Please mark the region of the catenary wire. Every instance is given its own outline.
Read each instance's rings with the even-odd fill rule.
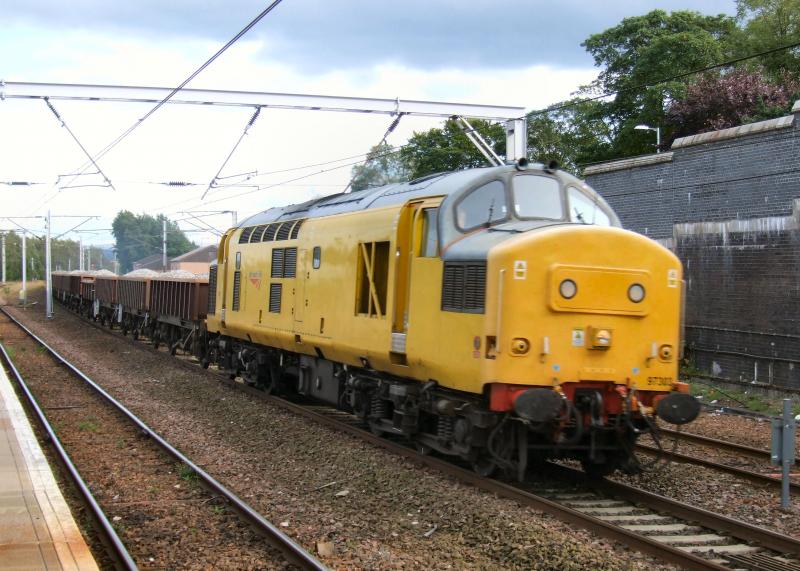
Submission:
[[[272,0],[274,1],[261,12],[220,49],[152,108],[142,117],[140,118],[121,134],[113,140],[88,162],[78,169],[80,172],[72,177],[73,179],[81,174],[94,162],[98,161],[132,133],[147,119],[203,71],[229,48],[235,43],[284,0]],[[52,198],[49,198],[45,203],[49,202]]]

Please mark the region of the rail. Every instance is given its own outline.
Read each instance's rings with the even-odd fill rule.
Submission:
[[[225,499],[233,509],[272,545],[283,553],[288,560],[302,569],[318,571],[326,571],[328,568],[265,518],[169,443],[156,432],[87,376],[0,306],[0,311],[40,345],[53,357],[83,381],[105,400],[133,423],[173,458],[189,467],[206,487]]]

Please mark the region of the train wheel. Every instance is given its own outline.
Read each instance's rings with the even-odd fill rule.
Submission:
[[[370,431],[375,435],[378,436],[383,436],[384,432],[382,428],[381,429],[379,424],[373,421],[370,421],[369,424]]]
[[[581,460],[581,464],[585,473],[586,473],[588,478],[596,480],[604,478],[612,473],[617,468],[617,464],[613,462],[596,462],[589,460]]]
[[[492,459],[485,456],[479,456],[477,460],[472,461],[471,465],[474,472],[483,477],[489,477],[493,475],[497,469],[497,465]]]

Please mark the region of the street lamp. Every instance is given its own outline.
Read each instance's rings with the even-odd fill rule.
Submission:
[[[660,143],[661,145],[660,128],[658,127],[651,127],[647,125],[643,124],[639,124],[634,127],[635,130],[648,130],[656,132],[656,152],[660,154]]]

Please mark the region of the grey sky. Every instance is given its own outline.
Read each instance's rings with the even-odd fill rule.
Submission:
[[[627,16],[642,14],[657,8],[669,11],[687,9],[709,14],[734,13],[735,0],[646,0],[610,1],[564,0],[556,3],[539,0],[406,0],[400,3],[381,0],[285,0],[247,36],[265,39],[264,58],[276,59],[311,72],[361,68],[385,62],[397,63],[420,69],[459,68],[511,68],[544,63],[559,67],[591,66],[593,62],[579,44],[590,35],[612,26]],[[5,0],[2,13],[6,22],[58,29],[83,29],[164,38],[190,37],[224,42],[268,4],[266,0],[239,0],[211,2],[200,0],[139,0],[135,2],[100,0]]]

